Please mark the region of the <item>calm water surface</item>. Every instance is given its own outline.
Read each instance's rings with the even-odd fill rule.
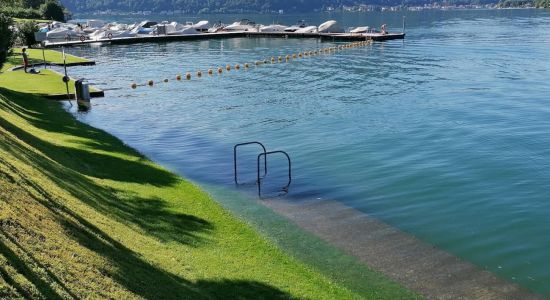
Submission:
[[[523,286],[550,296],[550,96],[550,12],[530,10],[407,13],[407,40],[393,41],[280,64],[270,65],[179,82],[174,81],[131,90],[130,83],[174,78],[176,74],[245,62],[329,46],[334,43],[314,40],[248,38],[155,44],[72,48],[69,52],[96,60],[97,66],[70,69],[73,76],[82,76],[101,88],[110,89],[105,99],[94,99],[94,107],[88,114],[77,114],[81,120],[108,131],[155,160],[197,182],[226,186],[232,186],[232,146],[240,141],[261,140],[271,150],[281,149],[290,153],[294,164],[293,184],[287,197],[294,199],[335,199],[365,212]],[[303,18],[315,24],[330,18],[338,19],[347,26],[388,24],[393,31],[402,29],[401,14],[364,14],[247,16],[263,24],[278,21],[292,23]],[[284,181],[284,161],[273,156],[269,175],[265,181],[265,192],[273,194]],[[243,151],[240,168],[243,180],[254,181],[255,151]],[[241,16],[202,16],[207,19],[230,21]],[[172,17],[181,21],[193,18]]]

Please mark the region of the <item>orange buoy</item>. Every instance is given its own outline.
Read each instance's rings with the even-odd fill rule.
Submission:
[[[224,71],[223,70],[220,66],[218,69],[218,73],[220,74]]]
[[[229,71],[231,70],[231,66],[230,65],[226,65],[226,70]]]
[[[240,69],[240,65],[238,64],[236,64],[235,67],[236,70],[239,70]]]
[[[212,68],[208,69],[208,74],[211,75],[213,74],[213,70],[211,69]]]
[[[179,74],[177,75],[176,76],[176,80],[180,81],[181,79],[181,75]]]

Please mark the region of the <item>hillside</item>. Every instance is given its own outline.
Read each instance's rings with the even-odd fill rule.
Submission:
[[[416,0],[366,0],[362,1],[352,0],[229,0],[225,1],[217,0],[156,0],[152,1],[138,0],[124,0],[120,1],[110,0],[99,1],[95,0],[64,0],[60,1],[72,12],[86,12],[110,10],[127,12],[132,11],[150,11],[154,12],[167,11],[180,11],[188,13],[195,13],[199,12],[203,13],[212,12],[218,13],[243,12],[275,12],[281,10],[288,12],[309,12],[323,10],[329,7],[340,7],[343,5],[356,5],[361,4],[387,6],[410,5],[439,2],[444,1]],[[443,2],[451,4],[479,4],[494,3],[499,2],[492,0],[454,0]]]

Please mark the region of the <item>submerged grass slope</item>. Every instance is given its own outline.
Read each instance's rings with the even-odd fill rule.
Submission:
[[[110,135],[76,121],[55,102],[44,101],[39,97],[0,89],[0,298],[24,297],[29,298],[76,298],[93,297],[122,299],[131,298],[180,299],[247,298],[251,299],[274,298],[347,299],[359,297],[282,252],[241,221],[234,218],[198,188],[154,164]]]

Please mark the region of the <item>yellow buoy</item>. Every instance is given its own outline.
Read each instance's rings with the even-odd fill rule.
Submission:
[[[213,74],[213,70],[211,69],[212,68],[208,69],[208,74],[211,75]]]
[[[231,66],[230,65],[226,65],[226,70],[229,71],[231,70]]]
[[[300,53],[298,55],[300,58],[304,56],[302,55],[304,54]]]
[[[187,72],[186,75],[186,79],[189,80],[191,79],[191,73]]]
[[[293,54],[292,57],[295,58],[298,56],[295,54]]]
[[[197,72],[197,77],[201,77],[202,76],[202,72],[203,71],[199,70]]]
[[[247,63],[245,63],[244,66],[245,68],[249,68],[249,64]]]
[[[255,64],[257,65],[259,65],[263,62],[259,61],[256,61]]]
[[[280,62],[282,61],[282,57],[280,55],[278,58],[279,63]]]
[[[220,66],[218,69],[218,73],[220,74],[224,71],[223,70]]]
[[[136,83],[132,83],[131,86],[132,89],[136,89],[137,88],[137,84]]]
[[[271,62],[274,63],[275,62],[275,58],[273,57],[271,57]]]
[[[240,69],[240,65],[238,64],[236,64],[235,67],[236,70],[239,70]]]
[[[148,83],[149,86],[153,86],[154,84],[153,80],[149,80]]]

